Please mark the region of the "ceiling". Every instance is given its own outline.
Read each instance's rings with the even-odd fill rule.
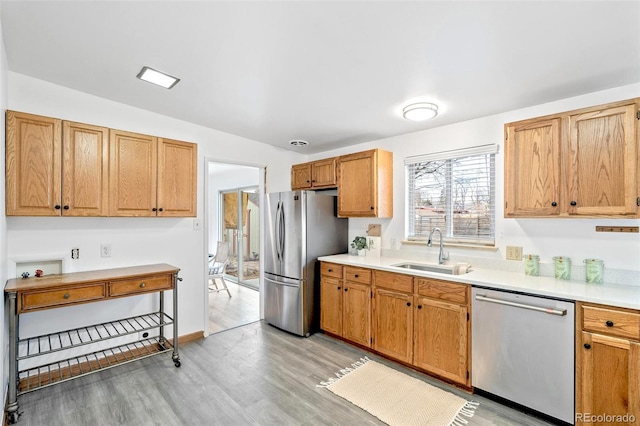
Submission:
[[[307,154],[439,126],[640,81],[640,1],[632,1],[312,1],[0,1],[3,36],[10,70],[77,90],[222,131]],[[427,122],[409,122],[399,115],[404,104],[414,101],[436,102],[440,107],[439,116]],[[171,91],[135,79],[143,64],[182,78]],[[302,139],[310,142],[306,147],[291,147],[289,140]]]

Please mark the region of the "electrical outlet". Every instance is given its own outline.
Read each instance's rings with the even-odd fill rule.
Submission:
[[[100,249],[101,257],[103,258],[107,257],[111,257],[111,244],[101,244]]]
[[[522,260],[522,247],[516,246],[507,246],[506,249],[506,259],[509,260]]]
[[[79,257],[79,248],[73,248],[71,251],[71,258],[74,259],[78,259]]]

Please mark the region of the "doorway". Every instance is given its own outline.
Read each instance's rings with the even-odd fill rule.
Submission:
[[[206,300],[206,326],[209,334],[216,333],[257,321],[261,319],[260,300],[261,235],[260,228],[262,219],[260,209],[264,184],[264,167],[259,167],[215,162],[207,159],[207,191],[206,212],[207,258],[212,259],[215,254],[218,241],[223,242],[228,249],[228,262],[224,268],[223,276],[229,291],[217,291],[207,277]],[[222,288],[219,279],[216,288]]]

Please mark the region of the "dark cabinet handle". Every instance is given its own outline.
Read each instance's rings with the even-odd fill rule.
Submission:
[[[154,207],[153,209],[152,207],[152,211],[156,212],[157,210],[158,209]]]
[[[64,205],[66,206],[63,206],[64,211],[65,210],[69,210],[70,207],[68,205]]]
[[[333,270],[332,269],[328,269],[328,272],[333,272]]]
[[[551,206],[556,207],[557,206],[557,202],[553,201],[551,204]]]
[[[585,349],[590,349],[591,347],[592,346],[588,343],[586,343],[583,345]]]
[[[306,183],[310,183],[310,181],[308,180],[306,180]]]
[[[338,285],[337,290],[341,290],[341,287],[339,286]]]
[[[344,291],[347,292],[348,290],[348,288],[345,288]]]
[[[65,293],[63,296],[64,299],[68,299],[70,298],[70,294],[69,293]]]
[[[577,202],[575,201],[571,201],[570,204],[572,206],[576,206],[577,204]]]
[[[417,307],[418,309],[422,309],[422,305],[418,305]]]
[[[614,326],[614,322],[610,320],[607,320],[605,324],[606,324],[607,327],[612,327]]]
[[[163,212],[163,208],[159,208],[158,210],[159,212]]]
[[[406,304],[409,308],[411,306],[411,302],[407,302]]]
[[[357,278],[360,276],[357,274],[355,274],[354,277]]]
[[[60,205],[56,205],[53,207],[57,210],[60,210],[61,208],[61,206]]]
[[[374,210],[374,206],[371,206],[370,209],[373,210]]]
[[[315,183],[317,181],[315,179],[311,181]]]
[[[141,282],[143,283],[140,283],[139,287],[141,288],[145,288],[146,287],[146,283],[145,282]]]

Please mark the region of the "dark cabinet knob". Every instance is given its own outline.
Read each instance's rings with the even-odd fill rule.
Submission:
[[[313,183],[317,182],[315,181],[317,180],[312,180]]]
[[[610,320],[607,320],[605,324],[606,324],[607,327],[612,327],[614,326],[614,322]]]
[[[411,306],[411,302],[407,302],[406,304],[409,308]]]
[[[333,272],[333,270],[332,269],[328,269],[328,272]]]
[[[417,307],[418,309],[422,309],[422,305],[418,305]]]
[[[63,296],[64,299],[68,299],[70,298],[70,294],[69,293],[65,293]]]
[[[152,207],[152,211],[156,212],[157,210],[158,209],[154,207],[153,209]]]
[[[590,349],[591,347],[592,346],[588,343],[586,343],[583,345],[585,349]]]
[[[576,206],[577,204],[577,202],[575,201],[571,201],[570,204],[572,206]]]
[[[338,285],[337,290],[341,290],[341,287],[339,286]]]
[[[551,204],[551,206],[556,207],[557,206],[557,202],[553,201]]]
[[[64,205],[66,206],[63,206],[64,211],[65,210],[69,210],[70,207],[68,205]]]
[[[157,209],[161,212],[163,212],[163,208],[161,208]]]
[[[310,183],[310,181],[308,180],[306,180],[306,183]]]
[[[370,209],[373,210],[374,210],[374,206],[371,206]]]
[[[355,274],[354,277],[357,278],[360,276],[357,274]]]
[[[56,205],[53,207],[57,210],[60,210],[61,208],[61,206],[60,205]]]
[[[345,288],[344,291],[347,292],[348,290],[348,288]]]

